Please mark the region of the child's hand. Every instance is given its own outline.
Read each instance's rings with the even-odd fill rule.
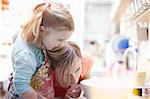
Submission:
[[[78,84],[73,84],[75,85],[71,85],[71,86],[67,91],[65,97],[65,99],[69,99],[74,98],[76,99],[79,98],[83,90],[82,86]]]

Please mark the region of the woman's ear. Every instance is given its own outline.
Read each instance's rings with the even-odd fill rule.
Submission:
[[[44,26],[40,26],[40,33],[45,34],[46,32],[46,30]]]

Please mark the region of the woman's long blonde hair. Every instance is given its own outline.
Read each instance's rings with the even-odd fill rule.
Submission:
[[[74,29],[74,23],[72,17],[67,8],[66,8],[60,3],[50,2],[47,1],[40,3],[35,6],[32,11],[31,14],[30,18],[27,21],[22,27],[22,33],[21,35],[24,40],[30,43],[33,43],[38,45],[41,46],[41,42],[40,33],[40,27],[41,25],[45,27],[46,28],[51,28],[57,31],[62,31],[60,30],[68,31],[72,32]]]
[[[71,71],[69,70],[73,67],[73,63],[76,57],[82,58],[80,49],[78,45],[76,43],[67,41],[67,42],[64,43],[59,45],[58,47],[53,49],[54,50],[47,51],[47,53],[49,57],[51,62],[51,66],[54,71],[55,71],[55,67],[56,69],[58,65],[60,69],[59,74],[57,77],[58,77],[58,80],[61,86],[65,86],[68,85],[70,79],[70,75]]]

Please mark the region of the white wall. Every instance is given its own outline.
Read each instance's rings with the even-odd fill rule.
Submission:
[[[79,43],[79,45],[81,48],[82,50],[83,45],[84,31],[84,17],[85,19],[84,14],[85,4],[84,0],[79,0],[70,2],[70,11],[73,17],[75,25],[75,30],[71,38],[69,39],[73,41],[75,41],[78,45]]]
[[[111,33],[111,27],[110,12],[111,7],[110,4],[104,4],[88,3],[86,4],[85,15],[85,36],[86,36],[93,39],[106,39]]]

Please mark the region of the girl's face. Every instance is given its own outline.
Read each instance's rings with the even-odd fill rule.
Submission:
[[[42,43],[46,49],[51,50],[56,47],[62,42],[68,39],[72,34],[71,32],[67,31],[56,31],[51,28],[44,29],[46,28],[42,27],[40,28],[42,35],[41,34],[42,38]]]
[[[72,62],[72,66],[73,67],[69,68],[70,74],[67,73],[69,72],[65,72],[64,75],[67,75],[64,77],[67,77],[62,79],[66,79],[66,81],[68,76],[70,77],[69,81],[67,81],[68,83],[67,84],[62,86],[62,87],[67,88],[71,85],[77,84],[79,80],[81,73],[82,69],[81,58],[80,58],[76,56],[76,57],[73,63]],[[61,75],[60,74],[59,70],[60,72],[60,68],[58,67],[56,68],[55,69],[56,73],[57,71],[57,76]]]

